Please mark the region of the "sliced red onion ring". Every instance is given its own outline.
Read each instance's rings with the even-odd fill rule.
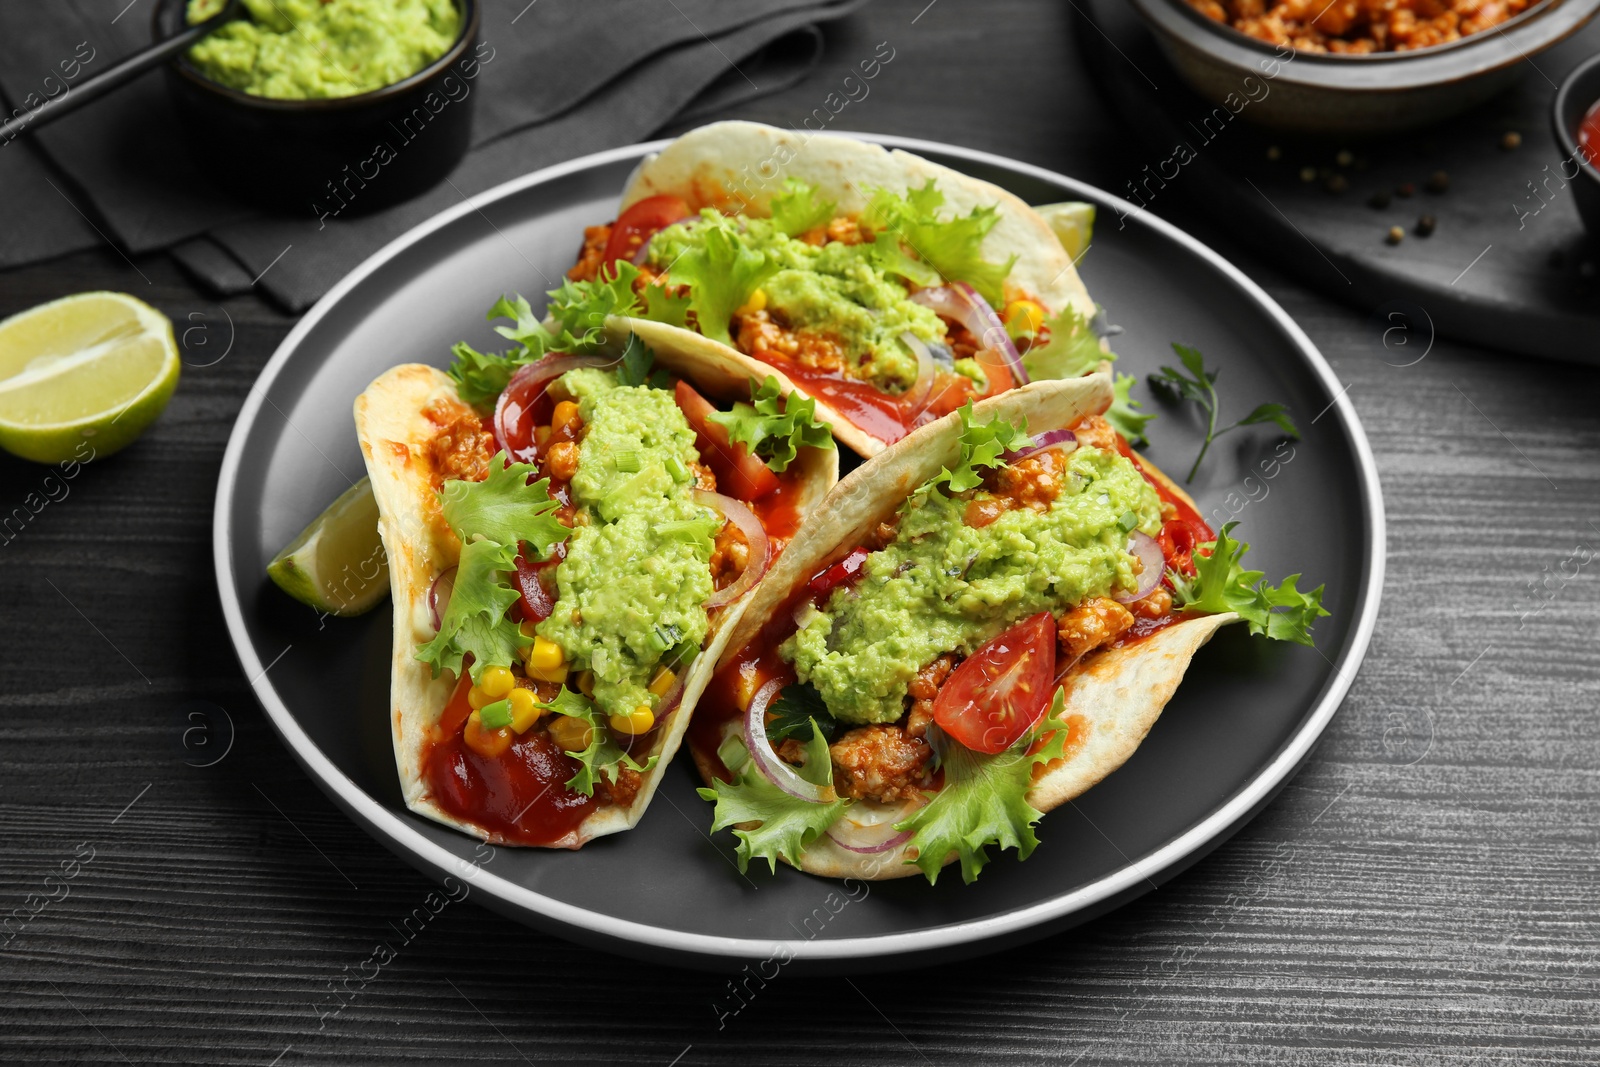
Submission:
[[[440,629],[452,595],[457,568],[452,566],[438,576],[430,586],[428,594],[428,602],[434,628],[436,632]]]
[[[499,447],[507,451],[510,459],[517,462],[533,462],[537,455],[537,448],[532,438],[532,427],[527,428],[528,445],[520,447],[513,444],[515,425],[532,405],[532,400],[542,395],[548,382],[571,370],[581,367],[607,367],[615,364],[615,360],[597,356],[552,355],[517,369],[498,398],[493,417],[494,436]]]
[[[901,333],[900,338],[916,356],[918,363],[918,371],[916,379],[910,389],[899,397],[899,402],[909,410],[920,411],[932,389],[937,368],[934,358],[927,344],[910,331]]]
[[[831,803],[837,796],[831,787],[821,787],[802,778],[796,769],[779,758],[773,749],[767,735],[765,714],[768,706],[785,685],[780,676],[770,680],[753,695],[743,722],[743,739],[746,747],[760,772],[779,789],[796,798],[816,803]]]
[[[871,802],[861,802],[853,805],[826,832],[828,837],[843,849],[859,854],[879,854],[898,847],[913,836],[913,831],[896,831],[893,825],[907,818],[922,805],[916,800],[907,800],[895,805],[883,805]]]
[[[689,215],[670,223],[662,227],[641,243],[639,248],[632,257],[631,262],[636,266],[642,265],[646,262],[651,243],[656,235],[665,229],[678,224],[698,218],[698,215]]]
[[[1063,428],[1042,433],[1034,436],[1034,446],[1003,454],[1003,458],[1009,463],[1054,448],[1068,453],[1077,447],[1076,435],[1071,431]]]
[[[1162,580],[1165,570],[1165,559],[1157,540],[1142,532],[1136,530],[1130,533],[1128,551],[1142,561],[1143,569],[1138,576],[1138,587],[1131,593],[1115,593],[1113,599],[1125,604],[1139,600],[1150,594]]]
[[[1000,354],[1017,385],[1027,385],[1031,380],[1023,365],[1020,354],[995,310],[969,284],[958,282],[950,286],[924,289],[912,294],[910,299],[944,316],[961,322],[986,349],[994,349]]]
[[[744,534],[750,549],[750,558],[737,580],[711,596],[704,605],[709,611],[735,600],[749,590],[765,573],[771,560],[770,541],[760,521],[743,502],[721,494],[698,489],[694,491],[695,502],[720,512],[725,519],[734,523]]]

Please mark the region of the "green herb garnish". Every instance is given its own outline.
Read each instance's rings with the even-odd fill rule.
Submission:
[[[1242,426],[1271,422],[1276,425],[1289,437],[1299,440],[1300,432],[1289,416],[1287,407],[1279,403],[1264,403],[1240,420],[1219,429],[1217,425],[1218,399],[1214,385],[1219,372],[1205,370],[1202,353],[1191,347],[1173,343],[1172,347],[1189,373],[1167,366],[1162,367],[1160,373],[1149,376],[1151,387],[1165,393],[1175,401],[1192,400],[1206,410],[1207,428],[1205,439],[1185,482],[1192,481],[1210,445],[1216,437]]]

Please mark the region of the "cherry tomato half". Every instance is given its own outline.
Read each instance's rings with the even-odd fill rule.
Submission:
[[[566,541],[555,545],[549,559],[540,561],[530,560],[525,550],[519,553],[515,559],[515,574],[519,594],[523,620],[538,623],[549,617],[554,608],[554,599],[544,583],[549,571],[564,559],[566,551]]]
[[[1003,752],[1025,734],[1044,712],[1052,692],[1056,657],[1056,626],[1049,612],[1042,612],[1019,623],[982,646],[953,671],[935,698],[934,719],[943,731],[969,749],[991,755]]]
[[[692,214],[686,202],[676,196],[660,195],[641,199],[625,210],[614,223],[603,256],[603,262],[608,265],[619,259],[631,260],[642,244],[660,230]]]
[[[731,442],[724,427],[709,420],[709,415],[716,410],[711,403],[681,379],[676,385],[675,400],[697,435],[697,445],[703,461],[711,468],[717,479],[719,491],[746,502],[753,502],[778,488],[779,480],[761,459],[751,454],[744,444]]]

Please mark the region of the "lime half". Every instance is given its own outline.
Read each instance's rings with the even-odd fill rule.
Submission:
[[[0,322],[0,448],[43,464],[101,458],[131,443],[164,409],[178,381],[180,362],[170,319],[133,296],[112,292],[88,292],[67,297],[33,308]]]
[[[369,480],[365,477],[341,495],[270,562],[266,572],[284,592],[319,611],[341,616],[355,616],[370,610],[384,599],[390,588],[386,555],[379,536],[377,504]]]
[[[1081,258],[1091,242],[1095,211],[1094,205],[1083,202],[1063,202],[1036,207],[1037,211],[1049,224],[1069,256],[1075,263]]]

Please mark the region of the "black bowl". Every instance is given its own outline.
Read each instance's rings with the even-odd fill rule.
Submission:
[[[1600,241],[1600,156],[1580,148],[1577,139],[1578,128],[1589,108],[1600,102],[1600,55],[1595,55],[1567,75],[1554,98],[1552,116],[1555,135],[1564,155],[1559,170],[1562,179],[1571,182],[1576,205],[1592,240]]]
[[[170,93],[186,131],[195,164],[221,187],[253,203],[288,212],[306,212],[322,219],[365,213],[408,199],[435,185],[456,166],[469,147],[479,65],[476,52],[480,23],[479,0],[455,0],[462,17],[460,36],[445,54],[407,79],[369,92],[331,99],[281,100],[251,95],[209,80],[184,56],[170,63],[165,71]],[[158,40],[178,32],[184,24],[185,0],[161,0],[155,11],[154,31]]]

